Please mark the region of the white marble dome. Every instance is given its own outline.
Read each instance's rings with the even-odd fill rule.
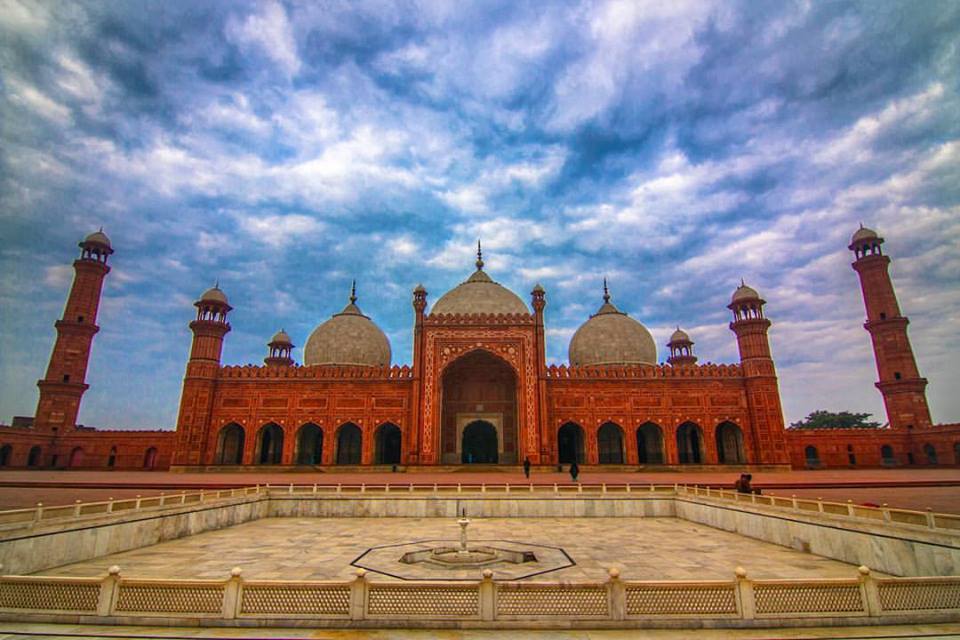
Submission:
[[[576,332],[570,342],[568,353],[570,364],[574,366],[616,364],[656,364],[657,360],[656,344],[650,332],[640,323],[617,309],[609,300],[609,296],[605,294],[605,301],[596,314],[590,317]]]
[[[304,351],[304,365],[352,365],[378,367],[391,365],[391,348],[387,336],[371,319],[363,314],[355,303],[355,296],[351,296],[350,302],[343,310],[315,328],[308,339]]]
[[[482,261],[478,260],[478,268],[468,279],[439,298],[429,312],[433,314],[530,314],[526,304],[513,292],[492,280],[482,269]]]

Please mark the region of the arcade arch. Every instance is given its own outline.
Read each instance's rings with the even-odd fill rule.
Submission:
[[[336,464],[343,465],[357,465],[361,464],[362,456],[362,433],[359,427],[352,423],[345,423],[338,429],[336,447]]]
[[[518,394],[517,374],[506,361],[483,349],[477,349],[462,356],[448,365],[442,375],[442,398],[440,447],[442,464],[458,464],[470,460],[514,464],[519,463]]]
[[[281,464],[282,460],[284,434],[281,427],[275,423],[266,423],[260,430],[257,436],[256,451],[256,464],[266,465]]]
[[[624,464],[624,442],[622,429],[616,424],[612,422],[607,422],[601,426],[597,433],[598,461],[601,464]]]
[[[401,460],[402,436],[400,428],[391,423],[385,423],[379,426],[375,435],[375,464],[384,465],[388,465],[400,464]]]
[[[317,465],[322,464],[323,440],[323,431],[319,426],[313,423],[307,423],[301,426],[297,434],[296,463],[300,465]]]
[[[746,462],[746,458],[744,450],[743,435],[741,429],[735,424],[728,421],[719,423],[716,428],[716,443],[718,455],[718,462],[721,464],[742,464]]]
[[[646,422],[639,427],[636,432],[638,459],[638,464],[664,464],[663,445],[663,437],[661,428],[656,424],[652,422]]]
[[[678,427],[676,433],[678,460],[680,464],[703,464],[703,438],[701,430],[699,426],[692,422],[685,422]]]
[[[567,422],[560,427],[557,437],[558,453],[558,462],[561,464],[569,464],[575,462],[581,464],[585,461],[584,456],[584,432],[580,425],[573,422]]]
[[[215,464],[226,465],[238,465],[243,463],[243,458],[245,435],[244,429],[239,425],[235,423],[230,423],[222,428],[218,435],[218,441],[215,460]]]

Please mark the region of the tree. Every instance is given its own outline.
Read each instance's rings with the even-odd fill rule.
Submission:
[[[868,420],[872,415],[868,413],[854,413],[843,411],[836,413],[824,410],[817,410],[812,412],[803,420],[791,423],[790,428],[803,429],[853,428],[874,428],[879,427],[880,423]]]

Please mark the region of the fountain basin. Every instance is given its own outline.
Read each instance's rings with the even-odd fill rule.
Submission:
[[[405,564],[414,564],[423,563],[454,568],[482,567],[502,562],[513,564],[520,564],[538,561],[533,551],[506,549],[488,546],[472,546],[464,550],[458,547],[450,546],[442,546],[432,548],[404,553],[398,560]]]

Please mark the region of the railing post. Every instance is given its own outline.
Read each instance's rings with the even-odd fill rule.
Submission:
[[[484,621],[493,621],[495,618],[495,586],[492,579],[493,573],[489,568],[482,571],[482,578],[479,586],[480,608],[480,618]]]
[[[242,584],[243,580],[241,576],[243,570],[239,567],[235,567],[231,569],[230,578],[226,581],[222,609],[222,617],[225,619],[235,619],[240,608]]]
[[[818,512],[823,513],[824,511],[823,505],[823,501],[822,497],[817,497]]]
[[[364,620],[366,595],[368,584],[365,578],[366,570],[359,567],[356,571],[356,578],[350,583],[350,616],[352,620]]]
[[[108,496],[108,504],[106,510],[107,513],[112,513],[114,505],[113,504],[114,499],[111,495],[109,498]]]
[[[82,503],[80,499],[76,499],[78,500],[75,500],[74,511],[74,517],[79,517],[81,514],[81,505]]]
[[[135,504],[135,510],[138,511],[141,509],[141,494],[136,494],[135,499],[136,497]]]
[[[505,482],[505,492],[508,493],[510,492],[510,485],[508,481],[506,484]]]
[[[853,503],[852,499],[848,499],[847,502],[847,515],[851,517],[853,517],[855,514]]]
[[[932,508],[928,507],[926,509],[926,514],[927,526],[932,529],[935,528],[935,520]]]
[[[619,569],[615,567],[608,568],[609,579],[606,584],[610,619],[615,620],[623,620],[626,616],[626,606],[625,587],[623,583],[620,579],[620,573]]]
[[[631,491],[631,484],[632,483],[628,482],[626,484],[626,493],[630,493]]]
[[[742,619],[755,619],[755,601],[753,587],[753,582],[747,576],[746,570],[742,567],[737,567],[735,570],[736,582],[740,605],[740,613]]]
[[[318,487],[317,483],[314,483],[312,488],[312,492],[315,496],[318,492]]]
[[[288,490],[288,495],[292,495],[293,493],[293,483],[289,483]]]
[[[607,491],[606,484],[604,481],[601,485],[601,493],[606,493]]]
[[[180,495],[180,503],[181,505],[185,504],[186,492],[187,491],[183,490]]]
[[[360,490],[361,493],[365,493],[366,489],[365,486],[365,482],[363,483],[361,483]]]
[[[891,522],[891,516],[889,508],[887,503],[882,503],[881,508],[883,522]]]
[[[165,500],[165,492],[160,492],[159,497],[159,501],[158,506],[164,506]]]
[[[557,483],[553,483],[553,489],[554,493],[558,493],[558,487]]]
[[[205,494],[205,493],[204,489],[201,489],[199,495],[199,502],[202,503],[204,502]]]
[[[481,485],[481,493],[485,493],[486,491],[486,489],[485,482],[482,482]]]
[[[98,600],[97,611],[97,616],[106,617],[110,615],[112,610],[114,600],[120,578],[120,566],[114,565],[108,568],[108,574],[102,581]]]
[[[791,494],[792,508],[795,510],[799,509],[798,508],[798,500],[796,494]]]
[[[342,484],[338,482],[337,484],[336,493],[339,494],[341,493],[342,488]]]
[[[534,490],[534,486],[532,482],[530,482],[529,485],[529,492],[533,492]]]
[[[871,574],[870,568],[861,564],[858,568],[861,591],[865,609],[868,616],[880,616],[882,610],[878,587],[876,581]]]

